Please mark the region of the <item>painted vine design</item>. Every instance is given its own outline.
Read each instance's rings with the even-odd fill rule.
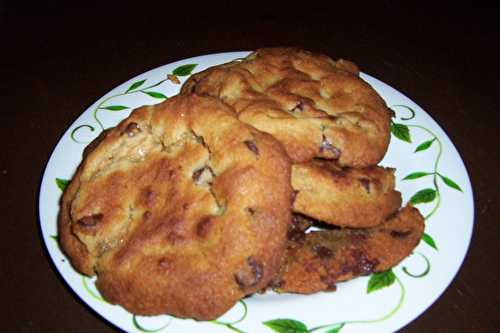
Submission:
[[[429,203],[433,203],[434,205],[431,211],[425,217],[426,221],[430,219],[440,207],[441,199],[441,193],[439,185],[439,179],[450,188],[463,192],[460,186],[450,178],[442,174],[439,170],[439,165],[442,155],[443,149],[443,145],[440,139],[429,129],[420,125],[397,123],[391,120],[391,132],[397,138],[408,143],[412,143],[412,139],[410,131],[411,128],[417,129],[423,131],[430,136],[427,140],[419,144],[414,151],[414,153],[425,151],[436,143],[438,151],[432,170],[426,171],[415,171],[405,176],[402,180],[407,181],[414,180],[430,176],[432,177],[433,185],[431,188],[426,188],[418,191],[410,198],[410,202],[414,205]],[[408,117],[399,118],[404,121],[415,119],[415,111],[411,108],[405,105],[398,104],[391,107],[405,109],[411,113]],[[427,244],[436,250],[438,250],[436,243],[432,237],[428,234],[424,233],[422,240]]]
[[[441,193],[438,180],[451,188],[463,192],[457,183],[439,171],[439,165],[443,150],[443,145],[440,139],[429,129],[420,125],[412,124],[397,123],[391,120],[390,128],[393,136],[407,143],[412,143],[412,139],[410,129],[418,129],[429,135],[428,139],[417,146],[413,153],[424,152],[435,144],[438,150],[432,170],[426,171],[415,171],[405,176],[402,180],[409,181],[431,176],[433,187],[421,189],[410,197],[410,202],[414,205],[433,203],[433,208],[425,217],[426,222],[433,216],[440,206],[441,202]],[[303,322],[293,319],[274,319],[263,322],[265,326],[278,333],[310,333],[314,332],[333,333],[339,333],[346,325],[375,323],[385,321],[394,315],[400,308],[403,303],[405,295],[405,289],[403,284],[392,269],[382,272],[372,274],[368,281],[366,292],[369,294],[378,290],[392,286],[395,282],[401,292],[396,306],[388,313],[378,318],[363,320],[342,321],[308,328]],[[93,118],[102,132],[105,128],[98,116],[99,112],[104,111],[116,112],[129,109],[128,106],[117,104],[106,104],[110,101],[118,97],[132,94],[141,93],[157,99],[167,99],[165,95],[159,92],[149,90],[169,80],[179,84],[177,76],[188,76],[198,64],[188,64],[176,68],[166,78],[148,86],[144,87],[145,79],[134,82],[125,92],[110,96],[102,100],[93,110]],[[218,320],[208,321],[212,324],[225,327],[233,332],[242,333],[247,333],[235,326],[240,323],[247,317],[248,307],[244,301],[240,299],[239,304],[243,307],[243,312],[239,319],[229,322]],[[132,324],[138,331],[146,333],[154,333],[162,331],[170,325],[174,317],[170,317],[168,322],[159,328],[146,328],[141,324],[138,316],[132,315]],[[420,273],[411,273],[406,266],[402,266],[402,272],[413,278],[422,278],[430,272],[431,266],[430,262],[424,254],[416,252],[425,262],[426,268]],[[92,298],[100,302],[106,302],[101,296],[90,288],[91,279],[82,275],[82,285]],[[93,132],[96,128],[88,123],[74,128],[70,134],[71,139],[76,143],[82,144],[87,143],[76,139],[76,133],[85,128]],[[410,112],[409,117],[401,117],[400,120],[405,121],[412,120],[415,116],[415,110],[405,105],[398,104],[392,106],[392,109],[399,108]],[[423,233],[422,240],[433,249],[438,250],[436,243],[429,234]],[[55,178],[55,184],[63,192],[69,183],[68,179]],[[58,235],[49,236],[57,243]]]
[[[93,109],[92,114],[95,121],[102,132],[105,128],[99,117],[99,112],[103,111],[116,112],[122,111],[131,108],[127,106],[119,104],[107,104],[112,100],[118,97],[140,93],[147,95],[153,98],[163,100],[169,98],[165,95],[157,91],[152,91],[151,89],[156,87],[168,80],[176,84],[180,84],[178,77],[187,76],[193,71],[197,64],[186,64],[176,68],[162,80],[144,87],[144,85],[147,79],[140,80],[135,82],[124,92],[112,95],[100,101],[98,105]],[[89,124],[85,124],[75,127],[70,134],[70,138],[76,143],[84,144],[89,142],[77,140],[76,135],[81,129],[87,129],[93,132],[95,131],[95,127]]]

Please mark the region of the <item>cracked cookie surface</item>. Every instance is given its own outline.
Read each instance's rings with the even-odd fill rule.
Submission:
[[[191,76],[182,87],[181,92],[202,94],[217,97],[233,107],[236,111],[240,120],[251,125],[260,130],[271,134],[284,144],[288,154],[295,163],[308,161],[315,157],[336,160],[341,166],[364,167],[377,164],[383,157],[388,147],[390,136],[389,126],[391,115],[384,101],[371,86],[359,77],[359,71],[356,65],[348,61],[342,60],[334,61],[327,56],[291,48],[260,49],[241,60],[213,67]]]
[[[131,312],[143,315],[167,314],[204,320],[216,318],[233,306],[240,298],[264,288],[279,268],[285,247],[291,207],[290,162],[281,144],[270,135],[260,132],[238,120],[231,109],[214,98],[191,95],[174,97],[160,104],[138,108],[116,127],[105,132],[87,149],[83,160],[62,198],[59,220],[59,234],[62,247],[76,269],[89,276],[97,274],[97,287],[107,301],[121,305]]]

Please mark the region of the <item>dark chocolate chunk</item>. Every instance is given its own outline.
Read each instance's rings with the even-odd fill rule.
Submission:
[[[302,231],[296,228],[292,228],[288,231],[287,236],[288,240],[301,244],[304,244],[305,240],[305,233]]]
[[[303,101],[299,101],[290,111],[291,112],[302,112],[304,109],[304,103]]]
[[[412,232],[412,230],[402,231],[393,230],[390,232],[390,236],[394,238],[405,238],[409,236]]]
[[[358,180],[362,186],[363,186],[367,193],[370,193],[370,180],[365,178],[359,178]]]
[[[328,259],[333,257],[334,256],[334,252],[330,249],[327,247],[319,245],[315,245],[313,248],[313,250],[317,255],[320,259]]]
[[[192,177],[193,181],[198,182],[199,179],[202,173],[204,172],[205,168],[203,168],[196,170],[192,175]]]
[[[263,270],[263,265],[259,261],[252,257],[247,257],[247,266],[234,275],[235,280],[241,289],[252,287],[258,284],[262,278],[264,273]]]
[[[331,292],[336,291],[337,287],[336,286],[336,282],[334,278],[330,276],[321,276],[320,279],[326,286],[326,287],[325,291],[329,291]]]
[[[170,266],[170,262],[167,258],[163,258],[158,261],[158,266],[159,264],[160,268],[164,269],[168,269]]]
[[[320,145],[320,153],[324,153],[326,151],[330,152],[333,155],[332,158],[337,159],[340,157],[341,153],[341,151],[337,148],[332,145],[328,140],[324,134],[322,136],[322,141]]]
[[[122,133],[121,133],[122,135],[126,133],[129,136],[127,137],[132,137],[134,136],[141,131],[137,123],[133,122],[131,122],[131,124],[130,122]]]
[[[87,216],[86,216],[78,220],[77,223],[78,224],[83,227],[93,227],[97,225],[102,219],[103,218],[103,214],[99,213],[95,214],[94,214]]]
[[[198,236],[203,238],[206,237],[210,229],[213,224],[213,218],[209,216],[203,218],[197,223],[196,228],[196,233]]]
[[[254,142],[250,140],[246,140],[245,142],[244,140],[245,145],[247,146],[249,150],[253,152],[254,154],[259,155],[259,150],[255,143]]]
[[[354,260],[354,264],[351,268],[350,266],[350,270],[355,276],[362,275],[367,275],[373,273],[376,267],[379,263],[378,259],[369,260],[364,253],[360,251],[355,251],[352,253]]]
[[[143,218],[144,220],[148,220],[152,217],[152,213],[149,211],[145,211],[143,214]]]
[[[215,176],[214,172],[213,171],[209,166],[205,166],[193,172],[192,177],[193,181],[197,184],[203,184],[201,183],[211,184],[212,181]],[[208,174],[204,173],[208,172]]]

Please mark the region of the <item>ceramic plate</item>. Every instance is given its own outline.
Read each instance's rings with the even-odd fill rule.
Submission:
[[[456,274],[466,254],[473,227],[473,199],[471,186],[464,164],[450,139],[434,120],[414,102],[393,88],[366,74],[360,75],[375,88],[395,113],[391,126],[392,137],[388,152],[381,165],[396,167],[397,188],[402,192],[404,202],[412,201],[426,218],[426,229],[424,237],[414,252],[399,265],[387,272],[340,283],[336,292],[309,295],[277,294],[270,292],[245,298],[218,320],[203,322],[176,318],[166,315],[154,317],[137,317],[119,307],[109,304],[102,299],[94,285],[94,279],[84,277],[74,270],[59,248],[57,240],[57,215],[61,193],[80,161],[84,147],[104,129],[115,125],[138,106],[157,103],[179,92],[180,85],[167,79],[167,74],[174,74],[183,82],[190,74],[221,63],[246,56],[249,52],[234,52],[195,57],[159,67],[136,77],[115,88],[91,105],[66,131],[55,148],[49,160],[43,177],[39,199],[39,210],[42,235],[50,256],[63,278],[79,297],[104,318],[121,329],[132,332],[243,332],[247,333],[270,332],[302,333],[309,332],[327,333],[370,332],[393,332],[403,327],[421,314],[442,294]]]

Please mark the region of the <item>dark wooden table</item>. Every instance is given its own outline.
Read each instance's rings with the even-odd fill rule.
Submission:
[[[429,310],[401,330],[405,332],[498,332],[500,328],[500,294],[498,288],[500,241],[499,186],[500,108],[498,35],[492,8],[464,9],[458,14],[431,4],[405,7],[389,0],[369,6],[311,5],[307,8],[294,8],[291,4],[237,7],[235,2],[208,8],[185,2],[157,4],[138,0],[135,6],[88,4],[73,7],[52,1],[45,5],[19,4],[12,1],[0,5],[2,58],[0,83],[2,128],[0,132],[3,151],[0,161],[1,199],[4,234],[2,243],[1,276],[4,303],[2,330],[8,332],[106,332],[115,330],[73,295],[52,265],[42,242],[38,225],[37,199],[42,173],[53,148],[67,126],[94,101],[112,88],[134,76],[157,66],[188,57],[217,52],[254,49],[265,46],[295,46],[353,60],[366,72],[397,88],[422,106],[446,131],[463,157],[471,178],[475,199],[475,223],[471,246],[461,270],[451,285]]]

